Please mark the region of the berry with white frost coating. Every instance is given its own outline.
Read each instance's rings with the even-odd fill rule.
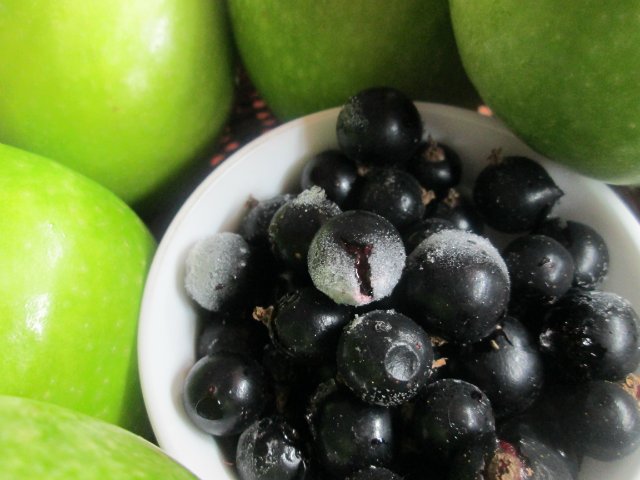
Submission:
[[[345,212],[327,221],[318,231],[311,243],[308,254],[308,264],[310,276],[316,288],[338,303],[357,306],[366,304],[390,295],[400,278],[405,264],[406,254],[402,240],[397,230],[389,221],[374,213],[359,210]]]
[[[234,302],[250,281],[250,248],[246,241],[238,234],[229,232],[220,232],[202,239],[192,246],[188,253],[185,263],[185,288],[190,297],[203,308],[212,311],[219,311]]]

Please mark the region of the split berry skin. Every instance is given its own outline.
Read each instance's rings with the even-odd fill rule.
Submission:
[[[482,391],[470,383],[456,379],[442,379],[428,385],[415,403],[413,415],[411,419],[411,429],[418,449],[431,457],[433,461],[448,464],[454,457],[458,450],[474,443],[480,444],[495,437],[495,421],[490,401]]]
[[[545,220],[535,229],[535,233],[544,234],[561,243],[568,251],[574,260],[575,268],[573,283],[574,287],[590,290],[596,289],[602,282],[608,272],[609,260],[608,248],[602,236],[592,228],[586,224],[574,221],[565,221],[556,217]]]
[[[483,341],[470,345],[462,350],[451,362],[454,375],[475,385],[487,395],[491,402],[496,419],[522,412],[529,408],[541,392],[544,380],[544,370],[542,358],[537,348],[537,339],[531,337],[527,329],[517,320],[507,316],[501,323],[500,328]]]
[[[269,239],[275,254],[288,266],[299,274],[306,274],[307,254],[310,243],[320,226],[330,218],[340,213],[340,208],[333,202],[327,199],[323,190],[319,187],[313,187],[302,192],[293,200],[286,203],[275,212],[268,229]]]
[[[386,87],[374,87],[360,92],[349,98],[340,111],[338,116],[336,129],[338,142],[341,151],[359,164],[370,166],[400,166],[411,157],[416,150],[422,137],[423,129],[420,114],[411,100],[398,90]]]
[[[434,192],[437,198],[442,198],[446,196],[450,188],[456,187],[460,183],[462,172],[462,166],[460,158],[456,152],[446,145],[429,138],[427,142],[421,144],[417,152],[408,163],[407,168],[410,173],[419,181],[423,188]]]
[[[397,169],[387,168],[383,169],[372,169],[363,178],[358,188],[357,196],[354,208],[373,212],[384,217],[400,230],[421,219],[425,212],[425,206],[423,202],[423,196],[425,192],[415,178],[405,171]]]
[[[311,401],[309,412],[307,417],[312,434],[312,449],[321,467],[333,475],[344,476],[360,469],[372,466],[387,466],[393,460],[394,440],[391,412],[387,408],[364,403],[354,397],[347,391],[339,389],[334,382],[321,385]]]
[[[566,293],[572,286],[574,275],[574,262],[569,252],[557,241],[544,235],[524,235],[513,240],[504,250],[503,257],[509,270],[514,298],[518,301],[526,303],[536,302],[542,304],[551,304]]]
[[[434,356],[430,338],[419,325],[406,316],[393,311],[376,310],[355,318],[343,331],[337,349],[337,368],[339,380],[344,384],[359,398],[368,403],[385,406],[399,405],[412,399],[429,379]]]
[[[273,316],[269,322],[269,331],[274,344],[284,353],[297,360],[318,363],[333,357],[339,337],[343,328],[352,318],[352,309],[344,305],[337,304],[325,295],[313,287],[308,287],[290,293],[281,298],[277,304]]]
[[[444,230],[432,235],[415,248],[409,256],[403,277],[398,288],[402,301],[401,308],[427,331],[455,343],[471,343],[483,339],[493,331],[507,310],[510,292],[510,282],[507,268],[500,254],[487,239],[465,231],[457,230]]]
[[[348,476],[345,480],[403,480],[400,476],[388,469],[383,467],[372,467],[360,470]]]
[[[564,194],[541,165],[526,157],[513,156],[499,159],[494,163],[484,168],[477,177],[474,185],[473,196],[474,202],[488,225],[497,230],[509,233],[521,233],[530,231],[539,223],[545,219],[556,203]]]
[[[304,480],[307,476],[307,461],[301,449],[301,440],[297,432],[282,419],[277,417],[266,417],[252,424],[239,436],[236,458],[236,467],[241,480]]]
[[[320,187],[325,191],[327,198],[333,201],[338,205],[342,207],[349,196],[358,178],[358,170],[356,164],[343,153],[336,150],[327,150],[316,155],[306,162],[301,175],[300,184],[303,190],[310,188],[314,185]]]
[[[207,433],[217,436],[226,436],[238,434],[259,418],[267,402],[267,383],[263,369],[256,361],[247,356],[224,352],[206,356],[197,361],[190,370],[185,380],[183,402],[186,413],[196,426]]]
[[[636,369],[640,361],[639,321],[638,316],[629,303],[617,294],[597,291],[575,291],[563,298],[552,307],[545,317],[544,324],[540,338],[540,348],[543,354],[551,359],[551,364],[557,366],[556,373],[570,381],[584,381],[593,379],[610,380],[619,380]]]
[[[311,243],[308,254],[308,267],[310,276],[316,288],[324,293],[337,303],[355,306],[365,305],[390,295],[400,278],[405,263],[406,255],[402,240],[397,230],[388,220],[374,213],[360,210],[351,210],[336,216],[326,222],[318,231]]]

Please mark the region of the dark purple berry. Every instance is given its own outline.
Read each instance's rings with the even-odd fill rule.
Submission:
[[[490,402],[486,395],[475,386],[464,381],[455,379],[442,379],[428,385],[415,403],[411,424],[412,432],[419,450],[434,460],[443,463],[448,463],[460,449],[467,447],[475,443],[482,443],[495,437],[495,420]]]
[[[250,245],[254,245],[266,248],[269,244],[268,233],[268,228],[273,216],[278,209],[287,202],[296,197],[291,194],[283,194],[261,201],[253,199],[248,202],[249,210],[243,218],[239,227],[239,232]]]
[[[319,153],[308,160],[303,169],[300,182],[302,189],[308,189],[315,185],[320,187],[325,191],[327,198],[333,201],[340,206],[345,202],[358,178],[358,172],[357,167],[354,162],[341,152],[334,150],[329,150]]]
[[[628,301],[614,293],[594,291],[576,291],[564,297],[548,311],[540,337],[540,348],[544,355],[548,356],[555,371],[567,380],[580,381],[593,379],[610,380],[619,380],[636,369],[640,361],[639,321],[638,316]]]
[[[496,417],[502,417],[524,411],[535,401],[543,386],[544,372],[542,359],[537,347],[537,339],[533,338],[519,321],[511,317],[506,317],[501,323],[499,328],[487,338],[464,349],[455,359],[452,367],[454,375],[475,385],[487,395],[491,402]]]
[[[531,230],[546,217],[558,200],[562,197],[563,193],[546,171],[541,165],[526,157],[513,156],[499,159],[481,171],[476,180],[473,193],[474,202],[488,225],[500,231],[511,233],[526,232]]]
[[[406,256],[403,243],[398,232],[390,222],[382,217],[370,212],[354,210],[345,212],[329,220],[319,229],[310,246],[308,256],[309,273],[316,288],[338,303],[350,305],[363,305],[390,295],[401,276]]]
[[[404,241],[407,254],[409,254],[424,240],[433,234],[443,230],[452,230],[456,228],[451,221],[435,217],[425,218],[410,226],[403,234]]]
[[[262,367],[254,360],[247,356],[224,352],[203,357],[192,366],[185,380],[183,400],[185,411],[194,424],[207,433],[218,436],[224,436],[238,434],[259,418],[267,403],[267,384]]]
[[[270,334],[275,345],[288,355],[296,359],[315,363],[334,358],[336,346],[343,328],[352,318],[352,311],[349,307],[335,303],[328,297],[313,287],[307,287],[288,294],[279,300],[269,324]]]
[[[558,218],[553,218],[545,221],[535,229],[535,233],[546,235],[558,241],[568,250],[574,260],[575,268],[573,285],[579,288],[588,289],[594,289],[599,286],[608,272],[609,260],[609,254],[607,246],[601,235],[589,226],[579,222],[571,221],[564,221]]]
[[[447,194],[447,196],[441,199],[433,200],[427,204],[426,211],[426,218],[438,218],[446,220],[452,223],[456,229],[465,230],[472,233],[482,235],[484,231],[484,223],[483,219],[472,202],[467,196],[452,188]]]
[[[426,330],[456,343],[466,343],[478,341],[487,336],[493,331],[506,311],[509,299],[510,287],[507,268],[499,253],[487,239],[465,231],[457,230],[444,230],[432,235],[415,248],[408,258],[402,280],[398,288],[403,300],[402,309]]]
[[[339,380],[352,390],[357,397],[369,403],[386,406],[401,404],[413,398],[429,379],[434,356],[430,338],[414,321],[404,315],[391,311],[378,310],[356,317],[343,331],[337,349],[337,368]]]
[[[264,346],[269,340],[266,328],[252,319],[239,316],[217,315],[209,319],[198,337],[196,353],[198,359],[204,356],[220,352],[231,352],[250,356],[256,359],[261,357]]]
[[[362,180],[358,188],[355,208],[370,211],[382,216],[391,222],[394,226],[400,230],[421,219],[425,212],[424,197],[425,192],[415,178],[403,170],[387,168],[383,169],[372,169]]]
[[[438,198],[442,198],[446,196],[450,188],[457,186],[460,181],[462,172],[462,165],[458,154],[449,147],[430,138],[429,140],[421,145],[418,151],[410,160],[407,166],[408,171],[413,175],[426,190],[433,191]]]
[[[516,301],[527,303],[552,303],[565,294],[572,285],[574,273],[574,264],[571,255],[560,243],[553,239],[544,235],[524,235],[514,240],[508,244],[503,253],[503,258],[508,267],[511,280],[512,293]]]
[[[373,466],[368,468],[360,470],[348,476],[345,480],[402,480],[402,477],[387,469],[383,467],[375,467]]]
[[[286,203],[276,211],[268,228],[270,242],[277,256],[298,273],[305,273],[307,268],[307,255],[310,243],[319,228],[330,218],[340,213],[339,207],[333,202],[327,199],[323,190],[319,187],[313,187],[298,195],[295,199]]]
[[[313,438],[312,450],[321,466],[331,473],[344,476],[356,470],[371,466],[386,466],[392,461],[394,449],[394,439],[391,413],[386,407],[367,404],[353,397],[349,392],[337,389],[335,383],[322,384],[312,400],[308,416]]]
[[[355,161],[366,165],[385,166],[399,165],[405,162],[416,150],[422,137],[422,122],[419,112],[411,100],[398,90],[386,87],[378,87],[361,91],[347,100],[339,114],[336,128],[338,143],[342,151]]]
[[[237,445],[236,466],[241,480],[305,480],[307,471],[307,463],[301,448],[301,440],[297,432],[282,419],[275,417],[267,417],[252,424],[241,434]]]

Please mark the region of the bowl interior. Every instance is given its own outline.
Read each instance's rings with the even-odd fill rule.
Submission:
[[[158,442],[165,451],[201,478],[221,480],[234,478],[221,460],[221,454],[214,439],[191,424],[182,407],[182,384],[193,362],[198,313],[183,290],[184,262],[187,251],[196,241],[213,232],[235,230],[249,198],[265,199],[282,192],[296,190],[300,170],[306,159],[322,150],[337,146],[335,127],[338,109],[332,109],[305,117],[286,124],[257,139],[239,151],[218,168],[194,191],[173,220],[160,244],[151,268],[144,293],[140,319],[138,349],[141,382],[147,410]],[[425,127],[425,134],[449,145],[459,153],[464,163],[463,186],[469,188],[492,150],[499,147],[505,155],[525,155],[541,161],[565,194],[555,212],[566,218],[586,223],[600,232],[608,244],[611,256],[610,273],[602,288],[625,296],[640,312],[640,225],[622,201],[604,184],[575,174],[535,154],[497,121],[470,111],[436,104],[418,103]],[[581,473],[580,480],[640,480],[640,451],[614,464],[605,464],[587,459]],[[497,244],[508,240],[501,236]]]

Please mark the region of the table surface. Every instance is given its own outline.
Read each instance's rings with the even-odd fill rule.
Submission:
[[[266,103],[259,95],[244,72],[240,70],[236,76],[236,98],[226,126],[212,149],[212,153],[195,164],[170,182],[169,186],[162,189],[160,193],[147,202],[134,207],[151,230],[156,238],[160,239],[175,214],[189,195],[209,173],[245,144],[282,123],[273,114]],[[640,221],[640,186],[615,186],[610,186],[625,202]],[[486,114],[486,107],[479,107],[479,110]]]

